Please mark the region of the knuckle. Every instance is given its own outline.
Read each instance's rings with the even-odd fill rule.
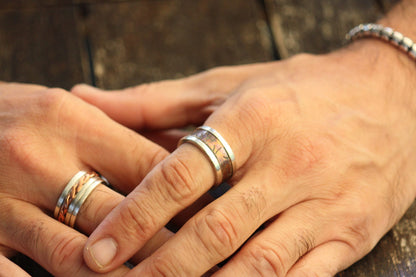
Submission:
[[[26,131],[21,128],[17,127],[15,128],[9,128],[3,131],[1,135],[0,142],[0,149],[2,149],[2,153],[3,157],[6,157],[10,164],[12,164],[23,170],[29,174],[35,174],[41,163],[40,159],[35,150],[35,139],[28,135],[27,131]]]
[[[138,201],[135,197],[131,197],[125,198],[122,211],[120,211],[118,219],[118,223],[121,227],[117,229],[120,230],[119,237],[125,241],[144,241],[152,236],[154,232],[158,225],[156,223],[151,212],[145,209],[143,203]],[[134,194],[130,195],[134,196]]]
[[[22,132],[17,129],[18,128],[7,128],[2,131],[0,139],[0,146],[2,150],[3,157],[6,156],[13,159],[19,156],[18,154],[21,147],[22,141],[23,140],[19,139],[25,137],[20,134]]]
[[[313,248],[315,244],[313,237],[306,233],[302,233],[297,235],[292,245],[288,246],[287,242],[265,240],[259,241],[247,248],[247,251],[243,253],[245,255],[249,265],[255,269],[261,276],[285,276],[294,263]]]
[[[54,120],[51,109],[60,109],[59,106],[61,106],[63,94],[60,89],[47,89],[40,93],[35,93],[26,101],[31,101],[31,108],[23,107],[21,111],[4,126],[0,135],[0,147],[2,154],[11,164],[16,165],[20,168],[25,170],[30,175],[38,172],[41,167],[45,164],[43,160],[45,153],[40,152],[40,145],[45,144],[45,139],[41,137],[44,125]],[[36,122],[36,125],[31,123]]]
[[[91,111],[95,111],[99,113],[103,114],[103,112],[97,108],[91,106],[89,110],[85,110],[81,101],[66,91],[62,89],[58,88],[48,88],[38,95],[35,101],[34,106],[36,106],[37,111],[37,115],[41,121],[51,124],[60,125],[63,121],[68,126],[73,126],[72,124],[81,117],[85,118],[85,116],[92,116]],[[83,112],[74,112],[74,110],[80,110],[81,108]],[[86,112],[90,113],[87,115],[84,113]]]
[[[286,265],[286,259],[279,253],[284,252],[284,253],[288,252],[287,248],[283,247],[280,248],[278,252],[272,245],[258,244],[252,246],[245,254],[247,257],[248,264],[252,266],[259,274],[261,276],[285,276],[289,266]]]
[[[248,149],[256,145],[260,145],[263,147],[265,141],[269,140],[271,132],[275,130],[273,126],[276,116],[273,115],[273,109],[270,102],[258,88],[248,88],[240,90],[238,94],[233,95],[230,101],[226,103],[232,103],[233,110],[219,110],[216,114],[213,115],[214,120],[222,121],[222,117],[227,117],[227,127],[230,133],[234,134],[236,140],[238,140],[237,144],[244,146]],[[227,115],[221,113],[227,111]],[[251,134],[257,134],[254,136]]]
[[[256,130],[260,130],[262,132],[268,132],[270,126],[273,119],[272,112],[273,108],[271,106],[270,100],[257,88],[247,88],[239,94],[237,102],[237,106],[239,107],[238,113],[238,117],[243,122],[249,123],[247,125]]]
[[[85,239],[80,236],[67,236],[59,235],[59,237],[52,237],[49,243],[52,250],[49,254],[48,261],[51,269],[53,273],[60,275],[72,276],[81,269],[82,265],[82,248],[85,243]]]
[[[45,90],[44,90],[42,94],[39,94],[39,98],[38,96],[36,103],[41,110],[46,111],[54,110],[60,107],[63,102],[69,94],[64,90],[59,88],[49,88]]]
[[[346,242],[347,242],[354,252],[361,255],[366,253],[370,251],[373,247],[375,243],[371,239],[370,233],[367,225],[366,220],[353,220],[352,224],[346,226],[343,231],[344,238]]]
[[[150,264],[150,268],[151,276],[184,276],[183,268],[182,271],[177,265],[177,263],[173,262],[169,257],[155,256],[154,260],[152,260]],[[185,275],[186,276],[189,274]]]
[[[195,185],[195,181],[192,175],[185,162],[182,161],[180,157],[176,157],[167,160],[161,164],[160,172],[161,182],[155,182],[161,185],[160,192],[164,194],[165,198],[169,200],[172,200],[177,203],[181,206],[187,205],[190,200],[196,195],[197,186]]]
[[[196,220],[194,222],[193,229],[197,238],[212,257],[224,259],[228,257],[231,254],[239,247],[240,237],[234,226],[235,224],[224,212],[216,209],[210,211],[206,214],[201,216]]]
[[[358,255],[363,255],[369,252],[373,248],[377,241],[374,237],[371,236],[371,226],[373,221],[372,217],[376,211],[372,211],[369,207],[368,201],[367,201],[359,196],[357,197],[351,197],[347,200],[349,201],[349,205],[356,208],[353,210],[348,210],[343,212],[339,215],[341,223],[339,224],[340,228],[339,236],[338,240],[345,242],[352,250],[352,251]]]

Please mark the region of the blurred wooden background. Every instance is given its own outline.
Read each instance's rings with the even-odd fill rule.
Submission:
[[[119,88],[169,78],[179,78],[217,66],[269,61],[288,57],[300,52],[319,53],[327,52],[342,46],[345,32],[359,23],[375,21],[387,11],[395,1],[388,0],[166,0],[0,0],[0,80],[7,81],[36,83],[68,89],[77,83],[87,83],[108,89]],[[385,236],[371,253],[338,276],[416,276],[416,204],[414,204],[399,223]],[[48,275],[27,258],[19,255],[16,259],[32,276]]]

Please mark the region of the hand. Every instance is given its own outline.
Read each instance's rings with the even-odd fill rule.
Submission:
[[[79,170],[96,170],[105,176],[116,189],[127,194],[133,189],[155,164],[169,154],[166,150],[116,123],[99,110],[67,92],[59,89],[51,89],[35,85],[1,83],[0,88],[0,257],[1,276],[28,276],[6,257],[10,257],[12,249],[25,254],[32,258],[53,274],[59,276],[93,276],[98,275],[89,270],[82,260],[82,250],[87,238],[84,234],[89,234],[114,207],[123,200],[124,196],[103,185],[99,186],[85,202],[77,218],[76,231],[52,218],[57,199],[70,178]],[[154,239],[150,241],[144,249],[135,256],[136,261],[143,259],[170,237],[171,233],[163,228]],[[124,266],[113,270],[110,275],[119,276],[129,271]]]
[[[332,54],[319,56],[301,55],[285,61],[261,65],[216,69],[187,79],[152,85],[151,89],[159,95],[162,91],[176,95],[177,87],[181,87],[183,95],[196,94],[202,99],[218,94],[225,102],[215,108],[204,124],[216,129],[232,147],[236,157],[237,170],[230,182],[233,188],[198,212],[167,242],[130,272],[128,276],[198,276],[235,253],[226,265],[216,272],[214,276],[331,276],[355,262],[371,250],[377,242],[400,218],[415,198],[416,140],[415,125],[414,66],[410,60],[389,45],[373,40],[364,40]],[[115,268],[127,260],[178,212],[187,207],[214,184],[214,175],[210,162],[197,148],[189,144],[184,144],[154,168],[144,179],[104,220],[91,235],[84,250],[84,257],[89,267],[98,272],[106,272]],[[188,118],[202,118],[211,103],[194,102],[195,109]],[[112,115],[116,120],[133,125],[134,118]],[[127,96],[139,102],[142,91],[138,89],[135,98],[133,89]],[[117,248],[106,248],[102,240],[116,244]],[[105,260],[95,254],[97,249],[106,253]],[[114,111],[121,107],[114,102]]]

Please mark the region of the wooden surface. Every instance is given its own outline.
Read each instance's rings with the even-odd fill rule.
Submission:
[[[36,83],[44,84],[50,86],[57,86],[68,88],[75,82],[80,82],[84,80],[80,61],[81,57],[78,34],[77,33],[74,14],[74,7],[57,7],[53,9],[0,10],[0,79],[4,81],[14,81]]]
[[[272,59],[270,42],[263,12],[255,1],[227,0],[193,1],[184,0],[180,1],[136,1],[117,4],[117,13],[114,12],[114,3],[95,4],[88,6],[88,13],[83,22],[86,34],[91,42],[92,56],[97,86],[111,88],[117,88],[160,79],[181,77],[219,65],[238,64],[265,61]]]
[[[106,0],[38,0],[34,1],[18,0],[10,1],[0,0],[0,80],[38,83],[49,86],[58,86],[68,89],[74,84],[81,82],[92,83],[104,88],[120,88],[144,82],[186,76],[214,66],[268,61],[281,57],[285,58],[300,52],[323,53],[337,48],[342,45],[345,32],[356,24],[374,21],[386,11],[394,1],[384,0],[263,0]],[[386,235],[369,255],[338,276],[416,276],[416,204],[414,204],[399,223]],[[34,276],[46,276],[33,263],[23,257],[17,257],[18,262]]]
[[[270,21],[277,47],[281,57],[285,58],[301,52],[316,53],[325,53],[340,47],[343,42],[345,34],[354,26],[360,23],[367,22],[373,22],[382,15],[380,8],[373,0],[347,1],[341,0],[322,0],[318,1],[302,0],[266,0],[267,6],[267,10],[270,15]]]

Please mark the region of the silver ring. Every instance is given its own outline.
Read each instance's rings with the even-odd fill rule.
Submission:
[[[94,189],[99,185],[104,182],[101,178],[97,177],[92,177],[94,178],[89,179],[76,196],[75,198],[70,205],[67,212],[65,220],[65,224],[71,227],[73,227],[74,226],[77,215],[79,212],[82,205],[89,196]]]
[[[178,146],[182,145],[182,144],[187,142],[192,144],[202,151],[209,159],[214,170],[215,178],[215,186],[220,184],[228,179],[230,179],[236,170],[235,157],[233,152],[231,148],[224,138],[214,129],[210,127],[206,126],[202,126],[195,129],[193,133],[184,137],[179,141]]]
[[[66,186],[58,199],[57,204],[54,211],[54,217],[59,221],[73,228],[76,218],[82,205],[91,193],[98,185],[102,183],[107,183],[97,173],[93,172],[79,171],[73,176]]]
[[[224,138],[221,136],[219,132],[218,132],[214,129],[208,126],[202,126],[198,128],[201,129],[202,129],[207,131],[211,133],[215,136],[216,136],[219,141],[220,141],[227,153],[231,161],[232,167],[233,172],[232,173],[236,171],[236,167],[235,158],[234,154],[231,148]]]
[[[59,198],[58,199],[57,204],[54,211],[54,216],[57,220],[58,219],[58,215],[65,199],[68,194],[73,186],[77,183],[80,178],[86,174],[88,173],[84,171],[80,171],[74,175],[70,180],[62,192]]]

